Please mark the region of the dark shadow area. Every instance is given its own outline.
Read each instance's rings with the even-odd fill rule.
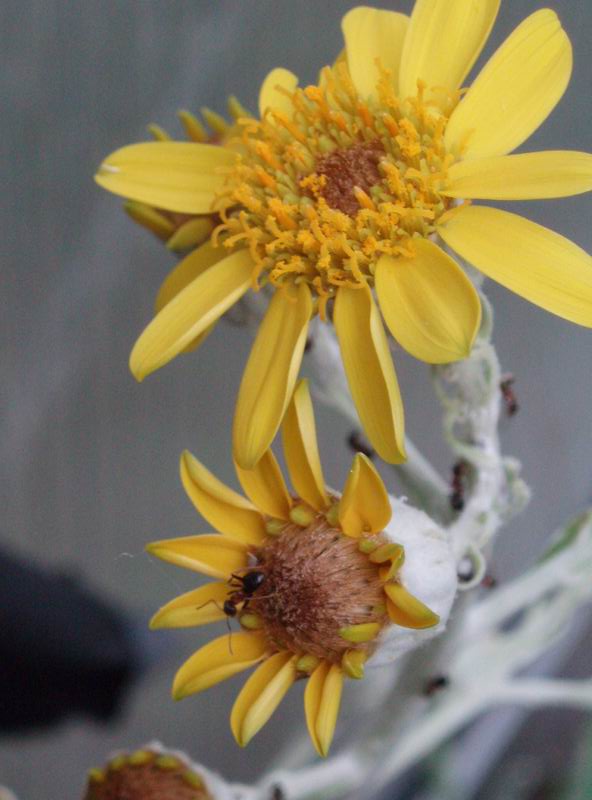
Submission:
[[[2,686],[0,698],[0,730],[4,735],[48,726],[73,715],[86,715],[102,721],[112,718],[121,708],[131,684],[142,670],[140,654],[136,652],[129,622],[122,613],[85,587],[78,578],[65,574],[53,572],[21,560],[14,555],[0,552],[0,603],[2,622],[0,641],[0,662],[2,666]]]

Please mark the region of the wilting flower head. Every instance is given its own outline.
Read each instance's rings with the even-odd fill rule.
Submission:
[[[159,558],[219,579],[170,601],[153,618],[152,627],[179,627],[194,626],[235,617],[241,625],[241,632],[223,635],[201,648],[180,668],[173,682],[173,696],[178,699],[203,690],[252,666],[260,664],[241,690],[231,713],[231,728],[238,743],[245,746],[267,721],[295,680],[308,677],[304,710],[311,738],[320,755],[327,754],[334,732],[344,677],[363,678],[365,662],[385,644],[388,660],[419,642],[417,635],[435,627],[448,614],[456,588],[454,567],[448,546],[432,528],[415,540],[404,523],[404,537],[411,553],[411,566],[406,564],[406,548],[385,530],[391,518],[391,505],[383,483],[368,458],[356,455],[341,498],[326,488],[319,459],[312,407],[305,380],[297,386],[282,428],[285,457],[295,493],[289,493],[272,451],[268,449],[252,472],[237,467],[238,478],[250,502],[219,482],[201,463],[187,452],[181,458],[181,476],[186,492],[201,514],[220,532],[151,543],[147,549]],[[389,633],[407,628],[412,644],[389,640]],[[424,594],[418,598],[406,586],[406,568],[415,590]]]
[[[559,197],[586,191],[592,187],[592,155],[560,151],[508,155],[535,131],[563,96],[572,68],[571,45],[554,11],[542,9],[525,19],[491,57],[466,93],[460,87],[483,48],[498,12],[499,0],[417,0],[411,16],[359,6],[343,17],[345,49],[333,67],[323,68],[318,85],[299,88],[296,76],[283,69],[273,70],[260,91],[260,119],[242,119],[240,137],[222,146],[194,143],[158,142],[128,146],[110,155],[99,170],[98,183],[115,193],[176,212],[198,215],[216,212],[221,219],[210,240],[181,263],[167,281],[167,303],[138,340],[131,357],[131,368],[139,380],[190,346],[248,290],[268,286],[274,293],[250,355],[239,393],[234,428],[234,455],[241,468],[253,468],[272,442],[295,385],[311,316],[332,317],[351,389],[364,428],[376,450],[389,462],[405,458],[402,403],[380,312],[393,336],[409,353],[430,364],[460,360],[469,353],[480,322],[480,302],[475,289],[458,263],[437,244],[440,240],[482,272],[528,300],[575,323],[592,326],[592,264],[589,255],[563,237],[512,213],[474,204],[474,200],[510,200]]]

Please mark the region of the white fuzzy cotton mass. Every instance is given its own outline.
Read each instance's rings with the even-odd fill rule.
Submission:
[[[381,666],[391,663],[402,655],[414,649],[445,630],[456,593],[458,582],[456,566],[446,532],[440,527],[424,512],[406,504],[403,500],[389,497],[393,511],[391,520],[384,533],[393,542],[403,545],[405,549],[405,560],[399,574],[402,585],[440,617],[439,625],[423,630],[409,629],[392,624],[386,627],[376,650],[367,666]]]

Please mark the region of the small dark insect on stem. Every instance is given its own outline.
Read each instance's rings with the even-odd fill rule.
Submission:
[[[466,488],[465,484],[469,466],[467,462],[460,460],[453,465],[452,471],[451,488],[452,490],[449,496],[450,507],[455,511],[462,511],[465,504],[465,492]]]
[[[505,406],[507,416],[512,417],[518,412],[520,407],[517,400],[513,387],[516,378],[511,374],[507,374],[502,376],[500,383],[500,389]]]
[[[362,435],[359,431],[355,430],[349,434],[347,441],[348,446],[355,452],[360,452],[368,458],[373,460],[375,456],[375,452],[371,446]]]
[[[424,686],[424,696],[430,697],[437,693],[448,686],[450,682],[448,678],[444,675],[435,675],[429,679]]]
[[[286,800],[286,796],[284,792],[280,786],[274,785],[271,790],[270,800]]]

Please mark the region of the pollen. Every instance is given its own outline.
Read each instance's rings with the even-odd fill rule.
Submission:
[[[435,96],[420,83],[415,97],[399,98],[393,89],[388,71],[383,70],[373,99],[363,101],[357,94],[344,63],[324,69],[320,85],[297,89],[289,95],[292,112],[269,110],[262,120],[242,119],[236,166],[229,171],[226,189],[215,204],[222,222],[215,231],[215,239],[229,248],[247,245],[254,259],[253,286],[307,282],[319,300],[318,309],[322,316],[327,302],[340,286],[360,287],[373,284],[374,264],[381,255],[413,256],[413,238],[433,235],[437,221],[454,202],[439,193],[454,158],[444,150],[444,134],[449,117],[427,98]]]
[[[345,536],[340,529],[331,526],[323,515],[317,515],[306,529],[296,524],[288,524],[280,535],[272,539],[256,552],[257,568],[265,573],[265,580],[249,602],[248,613],[256,615],[271,645],[278,650],[288,650],[301,657],[315,658],[338,664],[347,652],[358,650],[369,654],[373,649],[373,643],[386,621],[384,588],[378,569],[359,549],[357,540]],[[362,628],[372,630],[372,636],[353,642],[342,631]]]

